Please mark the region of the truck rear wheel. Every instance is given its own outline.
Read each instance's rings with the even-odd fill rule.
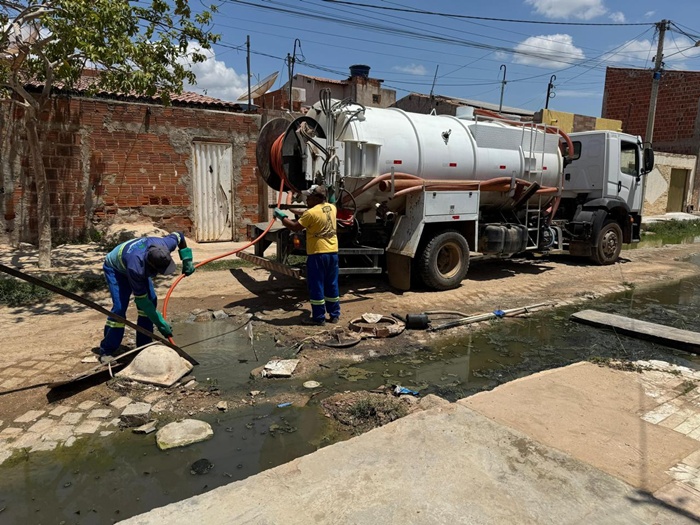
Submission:
[[[593,249],[593,253],[590,258],[599,265],[609,265],[614,263],[618,260],[621,250],[623,237],[621,228],[618,223],[613,220],[608,220],[603,226],[600,231],[597,238],[596,244]]]
[[[431,239],[425,247],[417,261],[418,271],[422,280],[428,287],[438,290],[445,290],[457,287],[465,277],[469,266],[469,247],[465,238],[458,231],[448,230]]]

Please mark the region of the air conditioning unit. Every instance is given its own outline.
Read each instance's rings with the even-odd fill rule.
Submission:
[[[292,87],[292,101],[295,102],[306,102],[306,92],[305,88]]]

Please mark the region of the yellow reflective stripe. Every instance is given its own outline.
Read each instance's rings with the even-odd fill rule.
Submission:
[[[136,299],[146,298],[147,296],[147,294],[142,294],[144,295],[139,295],[134,297],[136,301]]]
[[[173,234],[177,237],[178,245],[182,242],[182,238],[179,232],[173,232]]]
[[[339,302],[339,297],[329,298],[330,297],[325,297],[325,301],[330,302]]]
[[[113,328],[124,328],[126,324],[118,322],[117,321],[107,320],[106,323],[107,326]]]
[[[138,316],[145,317],[147,317],[147,314],[141,310],[137,310],[138,314]]]
[[[322,299],[323,300],[310,300],[310,304],[315,305],[324,305],[325,303],[326,302]]]
[[[117,256],[117,261],[120,267],[121,272],[126,270],[126,268],[122,259],[122,255],[123,251],[127,244],[130,244],[128,242],[122,243],[119,248]]]

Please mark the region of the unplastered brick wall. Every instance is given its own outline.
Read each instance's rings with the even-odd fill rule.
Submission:
[[[182,230],[191,235],[193,231],[193,141],[209,141],[233,145],[233,223],[235,240],[245,237],[247,223],[260,221],[255,164],[255,147],[260,124],[260,116],[197,108],[173,107],[85,98],[56,98],[50,114],[45,115],[40,137],[50,193],[52,230],[55,237],[68,240],[79,238],[90,227],[125,218],[151,220],[159,227],[168,230]],[[36,211],[36,189],[25,138],[20,132],[11,146],[21,159],[11,178],[5,177],[5,193],[11,191],[15,213],[12,228],[17,230],[17,240],[35,241],[37,236]],[[14,119],[21,119],[20,110],[15,110]]]

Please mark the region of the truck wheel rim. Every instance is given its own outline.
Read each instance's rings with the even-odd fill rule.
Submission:
[[[454,243],[447,243],[441,247],[437,254],[436,261],[437,271],[445,278],[450,278],[457,274],[461,266],[461,257],[459,244]]]
[[[616,234],[612,229],[604,234],[602,246],[603,252],[606,257],[611,257],[615,256],[617,248],[618,243],[618,239]]]

